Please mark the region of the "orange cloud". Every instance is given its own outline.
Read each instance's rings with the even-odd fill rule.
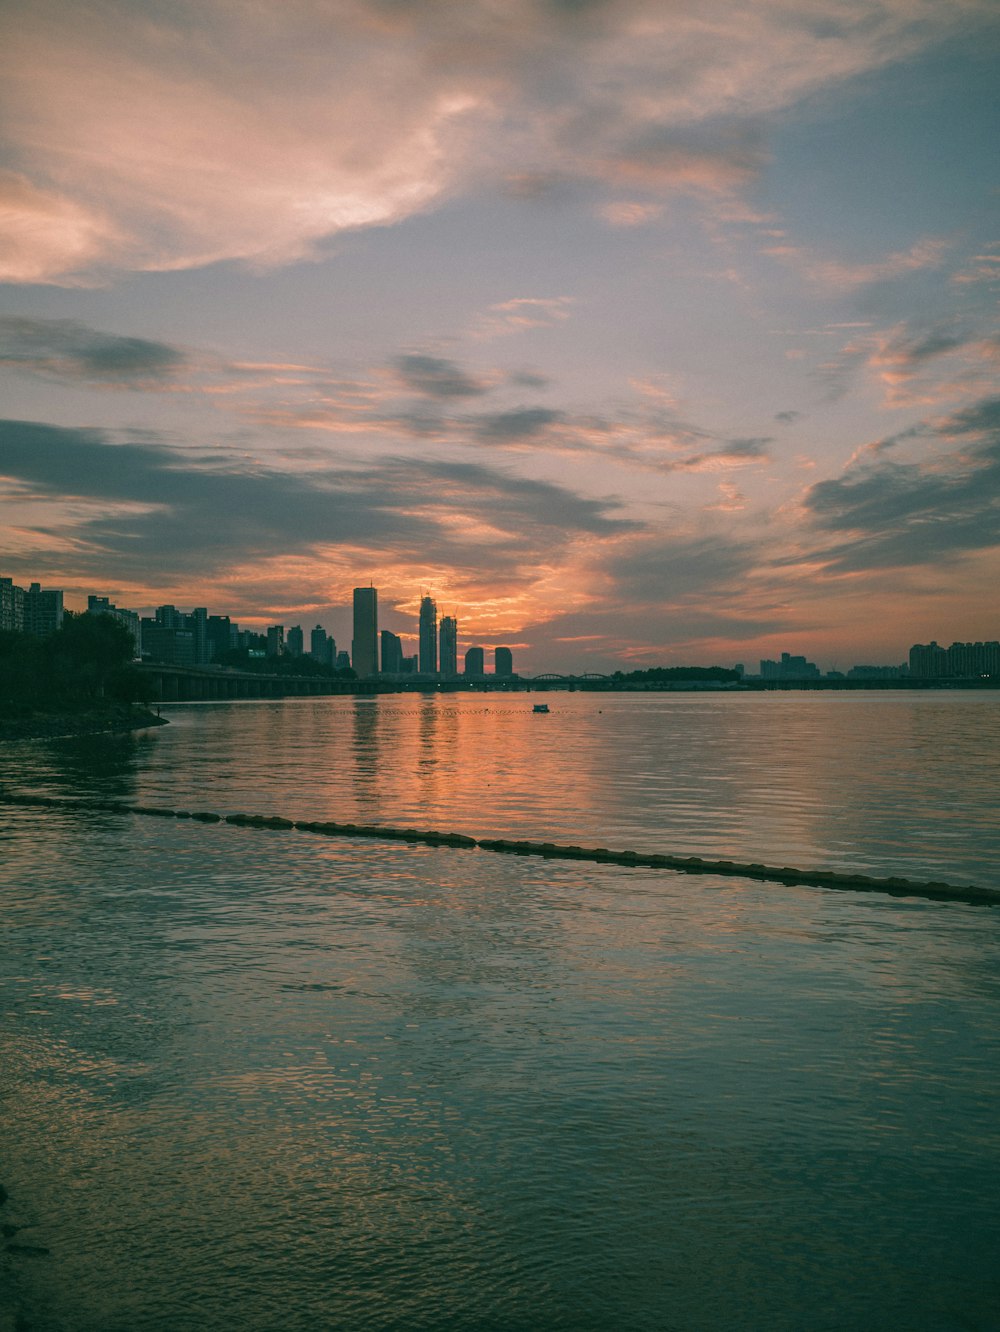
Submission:
[[[993,8],[990,0],[943,6],[936,0],[763,0],[754,6],[723,0],[708,13],[696,0],[635,0],[623,5],[541,5],[530,0],[508,0],[501,17],[493,0],[388,7],[363,0],[284,0],[280,7],[194,0],[154,7],[118,0],[87,7],[66,0],[38,0],[0,14],[0,110],[6,155],[21,174],[6,178],[6,277],[18,281],[74,281],[105,266],[167,271],[235,259],[266,266],[310,258],[324,239],[345,230],[397,222],[485,179],[583,179],[730,200],[756,172],[755,155],[720,138],[715,126],[726,118],[748,123],[819,89],[897,60]],[[697,147],[671,136],[709,126]]]

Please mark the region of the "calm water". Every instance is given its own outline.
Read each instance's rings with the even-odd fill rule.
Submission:
[[[0,1332],[115,1332],[344,1329],[985,1329],[998,1327],[996,1195],[1000,1186],[998,912],[987,908],[426,847],[0,806],[0,1177],[10,1194],[0,1211]],[[11,746],[0,754],[0,781],[39,792],[110,795],[186,808],[329,817],[1000,884],[996,800],[1000,699],[986,694],[549,696],[550,716],[532,716],[527,696],[316,700],[169,708],[170,726],[138,737]]]

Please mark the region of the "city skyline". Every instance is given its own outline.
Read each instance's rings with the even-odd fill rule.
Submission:
[[[1000,477],[996,70],[1000,15],[987,0],[944,6],[925,0],[794,0],[662,7],[651,0],[514,0],[501,25],[488,2],[416,6],[347,0],[332,11],[294,0],[276,16],[208,0],[150,13],[114,0],[93,10],[51,0],[0,18],[3,233],[0,237],[0,567],[17,582],[61,589],[78,610],[92,593],[147,615],[164,603],[222,607],[243,625],[312,625],[350,646],[355,585],[379,587],[378,626],[411,644],[424,588],[461,629],[462,646],[508,644],[527,673],[774,660],[790,649],[828,669],[903,661],[908,644],[992,639],[1000,563],[996,509]]]
[[[449,678],[486,675],[485,651],[494,653],[494,673],[499,676],[515,674],[512,649],[504,644],[461,646],[460,626],[455,616],[443,616],[438,625],[436,601],[422,592],[417,628],[401,635],[379,627],[378,590],[371,585],[352,589],[352,652],[337,651],[336,639],[318,624],[311,629],[308,649],[303,625],[269,625],[245,629],[227,614],[210,614],[205,606],[184,613],[170,603],[156,607],[151,618],[115,604],[106,596],[87,594],[87,611],[110,614],[127,626],[143,656],[155,655],[160,636],[182,629],[191,640],[192,663],[207,663],[225,648],[245,644],[249,635],[260,640],[269,656],[306,656],[331,667],[351,666],[362,678],[379,674]],[[761,659],[759,678],[784,679],[836,678],[889,679],[908,674],[927,679],[1000,675],[1000,641],[982,638],[974,640],[953,640],[948,647],[936,641],[911,644],[902,662],[856,662],[844,671],[835,666],[824,671],[804,656],[781,651],[780,661]],[[61,623],[64,607],[63,589],[43,589],[37,581],[22,589],[7,575],[0,574],[0,632],[22,629],[32,634],[47,635]],[[732,663],[739,674],[754,678],[743,662]],[[404,653],[403,636],[411,640],[415,653]],[[579,674],[571,666],[554,673],[569,676]],[[706,663],[688,662],[682,664],[704,670]],[[615,669],[621,670],[629,664],[621,661]]]

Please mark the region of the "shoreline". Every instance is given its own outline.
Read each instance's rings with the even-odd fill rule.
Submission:
[[[115,707],[51,713],[37,712],[28,717],[0,719],[0,744],[25,741],[52,740],[102,734],[122,734],[168,724],[168,720],[143,707],[116,705]]]

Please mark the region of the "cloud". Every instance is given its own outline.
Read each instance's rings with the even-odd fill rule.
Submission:
[[[40,0],[29,6],[8,6],[0,20],[0,120],[5,127],[3,274],[8,281],[74,281],[109,267],[173,271],[230,259],[265,265],[307,259],[342,231],[399,222],[487,178],[543,182],[563,178],[662,197],[675,193],[717,198],[741,189],[759,167],[752,126],[807,95],[907,56],[942,36],[990,18],[991,0],[942,5],[932,0],[764,0],[754,6],[723,0],[708,15],[698,0],[608,0],[605,4],[526,0],[407,4],[375,0],[284,0],[279,8],[220,0],[180,0],[154,7],[117,0],[82,6],[67,0]]]
[[[546,386],[546,378],[532,372],[470,372],[455,360],[424,353],[404,353],[379,366],[360,378],[338,375],[331,366],[233,361],[159,342],[107,333],[72,320],[0,319],[0,364],[57,381],[97,388],[199,394],[256,427],[352,437],[371,447],[395,450],[407,442],[466,450],[490,450],[606,459],[618,465],[667,473],[729,470],[768,462],[769,437],[724,439],[679,418],[668,395],[639,382],[639,407],[618,405],[613,414],[573,412],[531,403],[502,404],[517,388]],[[463,409],[468,400],[494,395],[495,410],[472,412]],[[314,450],[311,464],[322,468],[326,455]],[[307,454],[297,449],[300,463]]]
[[[120,230],[93,205],[76,201],[70,195],[37,186],[24,174],[0,170],[0,281],[18,283],[46,282],[54,279],[71,280],[69,275],[82,273],[116,253],[119,263],[128,258],[122,247],[124,238]]]
[[[509,379],[510,383],[518,387],[541,389],[548,387],[551,381],[547,376],[533,371],[523,370],[511,373]]]
[[[737,193],[752,182],[765,164],[766,156],[755,134],[744,127],[736,133],[712,125],[710,131],[693,138],[689,129],[681,134],[676,127],[655,125],[646,128],[628,142],[616,144],[614,154],[594,164],[594,174],[617,186],[645,189],[655,194],[681,194],[699,196],[724,196]],[[722,137],[724,142],[711,142]]]
[[[848,293],[872,284],[891,281],[907,275],[941,266],[950,243],[944,238],[926,237],[916,242],[905,251],[895,252],[874,260],[852,262],[827,258],[800,246],[790,244],[766,245],[763,251],[790,264],[816,285],[841,293]]]
[[[473,378],[452,361],[424,354],[411,353],[397,357],[394,363],[395,370],[406,387],[431,397],[448,399],[483,395],[489,391],[489,385]]]
[[[604,572],[614,580],[616,598],[623,604],[673,606],[691,597],[701,597],[710,592],[733,594],[744,580],[747,569],[756,558],[749,545],[720,533],[645,537],[628,545],[604,563]]]
[[[892,407],[940,403],[956,397],[966,397],[988,384],[995,383],[1000,365],[1000,336],[990,336],[950,323],[912,330],[903,326],[877,337],[866,362],[868,370],[884,385],[886,405]]]
[[[937,404],[979,392],[995,381],[1000,361],[1000,337],[953,320],[929,325],[915,320],[912,325],[900,324],[891,329],[871,331],[846,343],[835,357],[819,366],[817,372],[832,399],[842,396],[860,371],[866,371],[883,387],[885,407],[893,408]]]
[[[1000,546],[1000,399],[992,398],[945,418],[876,443],[855,458],[841,477],[818,482],[805,493],[804,512],[816,535],[830,534],[849,538],[816,548],[815,556],[829,572],[840,573],[891,567],[933,566],[979,551]],[[897,455],[909,443],[922,455],[910,461]]]
[[[36,554],[49,532],[53,553],[74,542],[74,565],[82,577],[143,579],[156,586],[164,577],[198,579],[227,568],[317,552],[333,544],[368,552],[368,557],[421,565],[429,560],[499,578],[530,578],[555,548],[570,547],[576,540],[615,537],[635,525],[614,514],[614,503],[582,497],[563,486],[518,477],[480,464],[386,457],[364,466],[292,471],[225,454],[199,458],[156,441],[115,443],[100,431],[7,420],[0,422],[0,474],[16,492],[18,513],[32,503],[46,506],[47,527],[34,533]]]
[[[529,297],[516,298],[490,306],[487,311],[476,320],[469,331],[469,336],[474,340],[488,340],[499,337],[504,337],[538,328],[547,328],[555,326],[569,318],[573,299],[565,296],[551,298]]]
[[[72,320],[48,320],[11,317],[0,319],[0,364],[40,374],[50,378],[86,382],[103,386],[145,388],[162,386],[173,380],[189,363],[186,354],[171,345],[149,340],[104,333]]]
[[[549,426],[558,423],[564,418],[562,412],[542,407],[532,407],[481,416],[475,420],[474,429],[476,436],[484,442],[497,443],[521,442],[535,439],[544,433]]]
[[[646,225],[662,216],[663,204],[631,200],[620,200],[603,204],[599,210],[600,215],[612,226],[618,228],[633,228]]]

